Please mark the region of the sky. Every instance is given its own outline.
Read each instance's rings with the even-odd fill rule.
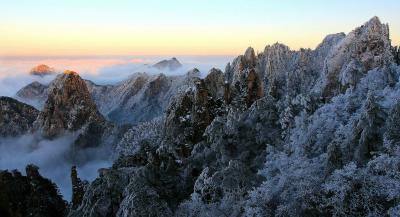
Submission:
[[[118,55],[239,55],[250,45],[261,52],[266,45],[278,42],[284,43],[293,49],[306,48],[315,48],[327,34],[341,32],[347,33],[375,16],[380,17],[381,21],[390,25],[393,44],[400,44],[400,0],[334,0],[329,1],[315,0],[212,0],[137,0],[109,0],[57,0],[0,0],[0,56],[53,56]]]

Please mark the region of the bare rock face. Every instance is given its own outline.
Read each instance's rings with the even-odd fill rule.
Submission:
[[[99,143],[104,131],[108,126],[105,120],[97,110],[96,106],[92,99],[85,83],[76,72],[70,71],[65,71],[63,74],[58,76],[56,80],[52,84],[49,90],[48,98],[43,109],[35,123],[45,137],[52,138],[62,135],[65,131],[74,132],[80,131],[76,144],[81,147],[97,146]]]
[[[46,65],[42,64],[40,65],[39,65],[31,69],[30,73],[31,75],[35,75],[38,76],[43,77],[47,75],[55,74],[56,73],[54,69]]]
[[[32,128],[33,124],[37,117],[39,113],[36,109],[31,106],[20,102],[12,98],[6,97],[0,97],[0,137],[11,137],[20,135],[29,132]]]
[[[174,57],[169,60],[163,60],[153,65],[152,67],[156,68],[160,70],[165,70],[174,71],[182,67],[182,64]]]

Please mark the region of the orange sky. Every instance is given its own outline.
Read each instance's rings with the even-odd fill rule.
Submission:
[[[217,1],[205,0],[201,2],[172,0],[167,2],[151,0],[145,1],[132,1],[116,0],[113,4],[109,1],[82,1],[74,0],[57,2],[45,0],[30,1],[22,0],[5,2],[0,9],[0,56],[107,55],[239,55],[250,45],[261,52],[266,45],[278,42],[284,43],[293,49],[306,48],[315,48],[327,34],[342,32],[348,33],[356,27],[361,25],[377,14],[385,24],[389,22],[393,44],[400,45],[400,19],[398,13],[400,2],[396,0],[382,0],[378,5],[374,0],[352,1],[340,0],[329,2],[308,0],[290,1],[255,0],[250,2],[239,0],[231,1],[225,0]]]

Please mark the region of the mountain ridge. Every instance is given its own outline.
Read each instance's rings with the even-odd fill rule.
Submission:
[[[395,56],[399,49],[391,45],[388,25],[374,17],[367,22],[346,35],[342,33],[328,35],[314,50],[308,49],[293,50],[282,44],[267,45],[262,53],[257,53],[250,47],[226,66],[224,72],[213,68],[205,78],[200,78],[198,69],[193,69],[184,76],[172,78],[161,74],[153,77],[143,73],[114,87],[90,86],[99,92],[115,90],[122,95],[111,104],[130,105],[129,101],[144,103],[159,99],[166,104],[165,111],[149,121],[144,121],[130,127],[113,147],[115,161],[111,167],[99,170],[98,178],[75,193],[74,198],[79,198],[68,211],[68,217],[89,216],[369,216],[396,216],[400,209],[399,167],[400,163],[400,129],[398,125],[400,118],[400,67]],[[90,98],[88,108],[97,108],[84,80],[79,80],[79,85],[84,89],[83,98]],[[50,90],[49,100],[65,94],[54,89],[53,97]],[[73,171],[72,178],[79,181],[77,174]],[[145,107],[157,112],[157,107]],[[171,90],[169,97],[163,94]],[[66,107],[73,111],[74,105]],[[141,93],[139,98],[131,97]]]

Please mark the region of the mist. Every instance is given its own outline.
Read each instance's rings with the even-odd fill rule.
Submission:
[[[176,56],[183,66],[175,71],[161,70],[156,69],[150,66],[164,59],[169,59],[173,56],[148,56],[146,57],[29,57],[0,57],[0,96],[4,96],[15,97],[18,90],[35,81],[48,85],[57,75],[51,75],[42,77],[38,76],[29,75],[30,69],[39,64],[45,64],[53,68],[59,73],[67,69],[73,70],[78,72],[82,78],[92,81],[97,84],[115,84],[128,78],[137,72],[145,72],[151,74],[182,75],[194,68],[198,68],[204,77],[212,67],[223,69],[232,57],[228,56]],[[34,134],[29,134],[14,138],[0,138],[0,170],[10,170],[17,169],[24,174],[26,165],[31,164],[37,165],[42,176],[50,179],[56,183],[65,199],[70,201],[71,195],[71,190],[70,171],[72,164],[70,153],[70,145],[75,139],[73,135],[65,135],[53,140],[48,140]],[[78,175],[81,179],[91,181],[97,178],[97,169],[111,166],[111,160],[109,158],[111,150],[98,148],[81,151],[75,160],[83,163],[77,165]],[[33,105],[40,110],[41,109],[33,100],[25,103]]]
[[[26,165],[30,164],[34,164],[39,167],[39,171],[43,177],[47,178],[56,183],[59,188],[60,192],[66,200],[70,201],[72,190],[70,175],[70,171],[73,164],[70,158],[70,147],[75,138],[72,134],[67,134],[56,139],[52,140],[43,139],[39,135],[33,134],[29,134],[14,138],[0,138],[0,170],[10,170],[17,169],[24,174]],[[99,168],[103,168],[111,166],[111,159],[107,158],[108,153],[100,149],[92,149],[88,150],[83,150],[84,153],[80,153],[80,155],[90,155],[92,158],[77,165],[78,175],[82,180],[92,181],[98,176],[97,171]]]
[[[160,70],[150,67],[154,64],[164,59],[169,59],[173,56],[146,56],[142,57],[138,56],[108,56],[80,57],[76,57],[0,57],[0,96],[5,96],[14,97],[18,90],[34,81],[37,81],[43,84],[48,84],[54,79],[56,75],[50,75],[42,77],[29,75],[29,71],[35,66],[41,64],[45,64],[53,68],[58,72],[61,72],[68,69],[78,72],[82,78],[93,81],[94,83],[103,85],[110,84],[115,84],[128,78],[137,72],[145,72],[151,74],[156,74],[163,73],[167,75],[182,75],[186,73],[191,69],[196,68],[200,71],[202,76],[205,76],[211,68],[218,68],[224,70],[226,64],[234,57],[230,56],[176,56],[178,60],[182,63],[182,67],[174,71]]]

